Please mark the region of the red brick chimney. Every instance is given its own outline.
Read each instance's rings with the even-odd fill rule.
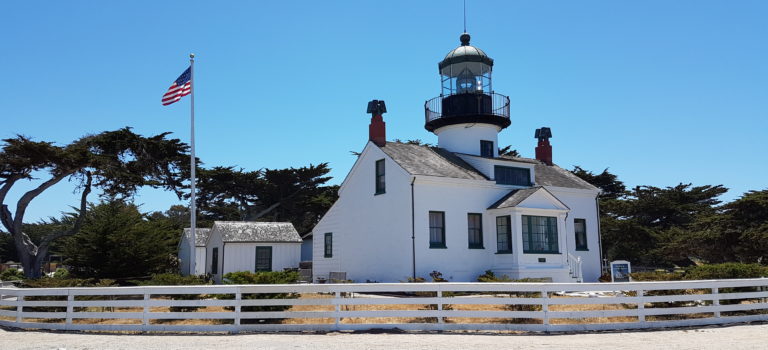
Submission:
[[[546,127],[539,128],[541,129],[536,129],[535,136],[538,140],[538,144],[535,149],[536,159],[548,165],[553,165],[552,158],[552,147],[548,139],[552,137],[550,128]]]
[[[375,143],[377,146],[382,147],[386,145],[386,126],[383,117],[383,113],[386,113],[386,107],[383,100],[373,100],[368,103],[368,108],[367,112],[372,115],[369,127],[369,140]]]

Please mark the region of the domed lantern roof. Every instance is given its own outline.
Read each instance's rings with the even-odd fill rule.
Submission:
[[[488,56],[483,50],[469,44],[471,36],[467,33],[463,33],[460,37],[461,45],[448,53],[445,57],[439,64],[439,71],[442,76],[455,77],[459,75],[467,69],[475,75],[480,75],[491,70],[493,63],[493,59]]]

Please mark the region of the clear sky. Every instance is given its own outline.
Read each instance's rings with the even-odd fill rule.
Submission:
[[[0,138],[20,134],[64,145],[85,134],[130,126],[143,135],[170,131],[183,140],[189,141],[189,98],[164,108],[159,102],[164,91],[188,65],[188,53],[196,53],[197,154],[207,167],[232,165],[249,169],[295,167],[329,161],[335,183],[340,183],[356,159],[349,151],[361,151],[367,140],[367,101],[385,99],[389,113],[385,114],[388,139],[419,139],[436,144],[436,137],[424,130],[423,102],[441,93],[436,63],[458,44],[462,26],[462,0],[412,1],[255,1],[224,2],[198,1],[5,1],[0,4]],[[511,97],[512,126],[500,133],[500,145],[511,145],[524,156],[533,157],[536,127],[552,127],[554,162],[569,169],[576,164],[596,172],[608,167],[629,185],[723,184],[732,190],[722,199],[732,200],[748,190],[768,188],[768,1],[649,0],[645,1],[468,1],[467,20],[473,43],[495,59],[493,89]],[[32,203],[27,219],[57,215],[78,201],[70,184],[61,183]],[[137,198],[145,210],[164,210],[177,201],[171,193],[143,190]]]

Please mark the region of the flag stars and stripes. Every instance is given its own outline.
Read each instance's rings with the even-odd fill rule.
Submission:
[[[175,81],[169,88],[162,98],[162,105],[169,105],[178,101],[183,97],[191,93],[191,67],[185,70]]]

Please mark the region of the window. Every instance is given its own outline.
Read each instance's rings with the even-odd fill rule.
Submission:
[[[468,247],[471,249],[484,249],[483,244],[482,221],[482,214],[470,213],[468,215]]]
[[[522,215],[523,241],[524,253],[558,253],[557,219],[554,217],[532,216],[528,216]]]
[[[497,240],[497,253],[512,253],[511,228],[511,216],[501,216],[496,218]]]
[[[265,247],[256,247],[255,264],[255,272],[266,271],[272,271],[272,247],[267,246]]]
[[[332,256],[333,250],[332,248],[333,244],[333,240],[332,233],[325,233],[324,238],[324,257],[327,258],[331,258]]]
[[[494,144],[492,141],[482,140],[480,142],[480,152],[482,157],[493,157],[494,155]]]
[[[430,243],[430,248],[446,248],[445,239],[445,221],[444,212],[430,211],[429,214]]]
[[[218,248],[216,247],[217,248],[213,248],[212,252],[211,267],[211,274],[218,274]]]
[[[587,238],[586,229],[586,219],[574,219],[575,241],[576,246],[576,250],[581,250],[585,251],[588,250]]]
[[[384,159],[382,159],[375,162],[375,194],[381,194],[385,193],[385,166]]]
[[[531,186],[530,177],[530,169],[526,168],[511,167],[505,166],[498,166],[498,165],[494,167],[494,177],[497,184],[527,186]]]

